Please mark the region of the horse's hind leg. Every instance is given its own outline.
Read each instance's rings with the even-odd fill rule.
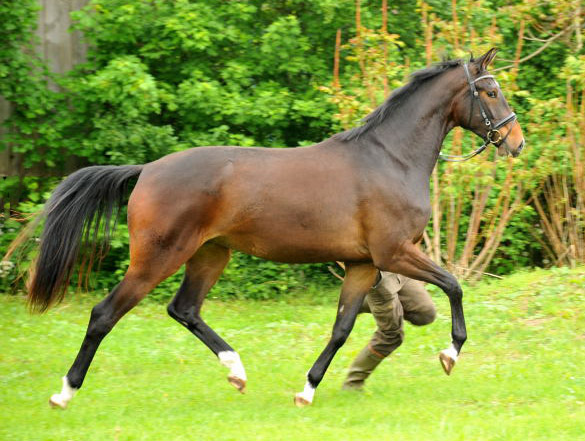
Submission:
[[[92,360],[101,342],[122,316],[136,305],[152,288],[151,284],[146,283],[131,274],[127,274],[123,280],[118,284],[104,300],[95,306],[92,310],[86,334],[76,359],[65,377],[63,377],[63,387],[61,393],[53,395],[49,401],[50,405],[65,408],[77,390],[81,387]]]
[[[186,261],[185,253],[168,253],[156,246],[141,248],[149,251],[141,253],[135,252],[134,255],[136,263],[131,262],[130,266],[124,278],[103,301],[96,305],[92,310],[86,334],[76,359],[64,379],[61,393],[53,395],[49,400],[50,406],[65,408],[75,393],[81,386],[95,354],[101,342],[119,320],[141,300],[160,282],[174,273]]]
[[[364,298],[369,290],[375,283],[379,271],[371,264],[352,264],[346,263],[346,272],[339,301],[336,319],[330,340],[321,354],[310,370],[307,375],[307,381],[303,392],[296,394],[294,402],[299,407],[308,405],[312,403],[315,390],[321,381],[329,365],[339,348],[344,344],[352,329]]]
[[[238,354],[204,322],[200,315],[201,306],[208,292],[218,279],[230,258],[230,249],[211,243],[207,243],[201,247],[193,257],[187,262],[185,275],[182,285],[168,307],[168,314],[184,326],[203,342],[209,349],[217,355],[221,364],[229,368],[228,381],[241,392],[244,393],[247,379],[244,368]]]

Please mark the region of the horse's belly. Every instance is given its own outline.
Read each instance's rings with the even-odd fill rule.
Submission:
[[[291,229],[279,233],[275,231],[266,232],[258,232],[254,234],[234,233],[214,239],[214,241],[241,252],[269,260],[288,263],[307,263],[328,262],[337,260],[346,261],[361,261],[370,260],[370,254],[364,243],[351,235],[342,233],[332,234],[306,231],[295,229]]]

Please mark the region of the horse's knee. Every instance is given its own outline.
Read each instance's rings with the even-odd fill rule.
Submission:
[[[461,287],[459,283],[455,277],[453,277],[446,283],[445,290],[446,292],[449,297],[450,298],[457,299],[461,299],[463,295],[463,292]]]

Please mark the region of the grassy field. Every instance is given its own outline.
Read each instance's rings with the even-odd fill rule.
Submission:
[[[142,304],[125,317],[103,343],[93,363],[85,383],[66,411],[51,410],[46,402],[51,394],[60,390],[60,380],[72,362],[85,331],[89,311],[94,299],[76,296],[43,316],[29,316],[20,298],[0,295],[0,441],[178,440],[479,440],[585,440],[585,269],[523,272],[502,280],[464,288],[469,340],[451,378],[442,373],[437,354],[449,344],[450,323],[448,302],[442,293],[432,293],[440,313],[437,322],[424,328],[407,327],[405,344],[374,373],[364,393],[340,391],[346,367],[375,330],[372,317],[361,315],[350,338],[334,360],[310,408],[295,409],[292,396],[303,388],[304,376],[327,341],[335,312],[335,292],[316,303],[305,297],[277,302],[206,302],[203,313],[211,326],[240,352],[249,376],[248,393],[242,396],[226,382],[226,371],[211,353],[187,331],[167,317],[164,306],[151,303]]]

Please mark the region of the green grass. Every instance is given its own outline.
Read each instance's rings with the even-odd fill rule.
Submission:
[[[249,376],[248,393],[242,396],[226,382],[226,371],[211,353],[186,330],[166,316],[164,305],[143,303],[122,320],[101,345],[83,386],[66,411],[51,410],[46,402],[51,394],[60,390],[60,380],[72,362],[85,331],[89,311],[95,299],[77,296],[40,317],[27,314],[22,299],[0,295],[0,441],[65,440],[272,440],[524,440],[585,440],[585,267],[574,270],[533,271],[516,274],[503,280],[465,288],[465,304],[469,338],[459,362],[449,378],[441,370],[437,354],[449,344],[450,320],[446,296],[433,292],[440,313],[436,323],[419,329],[408,325],[405,344],[372,375],[364,394],[340,391],[346,367],[367,341],[374,328],[373,318],[361,315],[350,338],[337,355],[318,390],[312,407],[300,409],[293,407],[293,394],[303,388],[304,376],[327,341],[335,311],[335,293],[316,303],[305,297],[284,302],[210,301],[203,306],[206,319],[241,355]]]

